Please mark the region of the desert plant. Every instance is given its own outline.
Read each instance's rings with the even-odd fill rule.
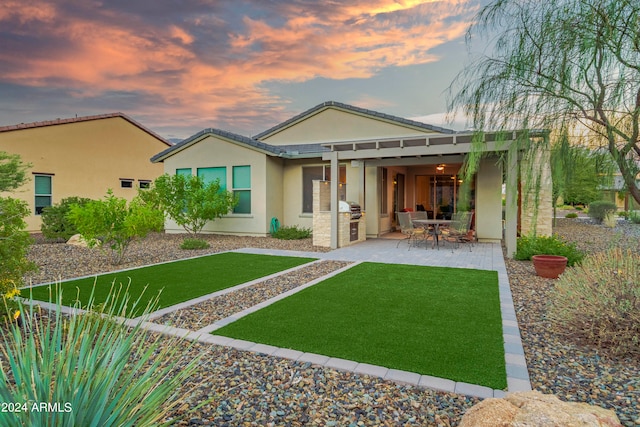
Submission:
[[[41,217],[42,221],[41,230],[44,236],[48,239],[62,239],[66,241],[72,236],[79,233],[77,229],[67,216],[70,210],[72,205],[84,206],[92,199],[77,197],[70,197],[61,200],[58,204],[44,208]]]
[[[595,346],[618,356],[640,356],[640,281],[640,256],[636,251],[613,248],[606,252],[588,255],[579,266],[566,270],[557,281],[549,297],[548,318],[559,333]]]
[[[584,257],[584,253],[578,249],[573,243],[565,242],[556,235],[551,236],[522,236],[518,238],[517,245],[517,249],[513,259],[520,260],[530,260],[533,255],[558,255],[567,257],[567,265],[572,266],[581,261]]]
[[[35,265],[27,259],[27,252],[32,240],[28,232],[25,231],[26,225],[24,218],[29,215],[29,210],[26,203],[17,199],[6,197],[0,197],[0,295],[4,294],[16,287],[20,287],[23,282],[23,276],[26,272],[36,269]]]
[[[577,213],[571,212],[573,213],[569,213],[565,215],[565,218],[576,218],[578,217]]]
[[[595,201],[590,204],[589,207],[588,215],[599,223],[603,222],[607,216],[612,214],[616,211],[616,207],[615,203],[609,201],[603,200]]]
[[[72,205],[67,216],[91,247],[98,245],[102,248],[109,248],[111,252],[111,259],[114,264],[121,263],[128,247],[135,238],[142,238],[152,231],[160,231],[163,226],[163,216],[161,212],[143,203],[137,197],[128,204],[126,199],[115,197],[110,189],[104,200],[92,201],[83,206],[77,205]]]
[[[60,293],[56,296],[57,308],[46,315],[37,315],[33,306],[25,310],[29,313],[22,329],[14,324],[7,330],[0,328],[5,343],[2,347],[4,364],[0,380],[0,400],[24,405],[25,410],[3,415],[1,425],[62,426],[129,426],[160,425],[169,412],[182,403],[180,390],[197,366],[198,356],[185,364],[179,363],[187,356],[181,352],[189,347],[176,337],[171,338],[147,332],[140,327],[141,323],[129,328],[115,318],[139,304],[140,299],[132,303],[126,295],[112,289],[111,297],[99,310],[67,317],[62,314]],[[38,411],[41,402],[57,405],[56,410]],[[157,299],[143,310],[145,316],[156,307]]]
[[[312,233],[311,229],[295,226],[283,226],[276,231],[272,233],[271,232],[271,236],[278,239],[287,240],[295,240],[309,238]]]
[[[206,249],[210,247],[210,244],[204,240],[200,239],[191,238],[187,238],[182,242],[180,248],[182,249],[189,250]]]
[[[198,234],[208,222],[221,217],[226,214],[238,203],[238,199],[230,192],[223,189],[218,180],[207,182],[201,177],[197,176],[173,175],[164,174],[155,180],[151,188],[140,192],[141,199],[150,206],[163,212],[190,234]]]

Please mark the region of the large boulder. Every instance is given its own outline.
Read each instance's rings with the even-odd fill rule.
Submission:
[[[66,243],[70,245],[81,247],[90,247],[87,240],[80,234],[76,234],[72,236],[71,236],[67,242]]]
[[[564,402],[553,395],[546,395],[536,391],[511,393],[503,399],[492,398],[486,399],[468,410],[461,420],[460,427],[545,427],[549,426],[580,427],[614,427],[621,426],[619,419],[613,411],[583,403]]]

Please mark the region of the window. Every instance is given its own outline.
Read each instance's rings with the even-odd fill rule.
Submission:
[[[176,169],[176,175],[180,175],[191,176],[192,174],[192,169],[190,168],[180,168]]]
[[[251,171],[250,166],[234,166],[232,171],[233,185],[233,192],[236,197],[238,197],[238,203],[234,208],[233,212],[243,214],[251,214]]]
[[[321,180],[330,181],[331,175],[330,166],[326,165],[320,166],[303,167],[303,202],[302,213],[313,213],[313,180]],[[339,166],[339,182],[342,184],[346,184],[346,166]]]
[[[142,189],[149,189],[151,184],[151,181],[149,180],[139,180],[139,188]]]
[[[126,179],[120,178],[120,184],[121,188],[133,188],[133,179]]]
[[[35,215],[41,215],[44,208],[52,205],[52,175],[35,175]]]
[[[226,167],[211,167],[207,168],[197,168],[197,176],[202,177],[205,183],[213,182],[217,179],[219,180],[220,190],[226,190],[227,186],[226,185]]]

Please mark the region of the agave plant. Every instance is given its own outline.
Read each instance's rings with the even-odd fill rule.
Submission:
[[[43,316],[31,306],[23,326],[11,325],[7,330],[0,328],[4,343],[2,347],[0,387],[0,401],[13,404],[11,413],[5,413],[0,419],[0,426],[135,426],[162,425],[169,412],[182,403],[182,397],[178,391],[198,365],[197,357],[184,366],[178,366],[186,347],[180,338],[148,333],[140,325],[128,327],[117,317],[140,304],[140,298],[131,304],[126,289],[121,293],[121,288],[116,291],[112,288],[109,299],[99,308],[68,316],[63,314],[61,303],[61,291],[56,293],[56,309]],[[157,298],[144,309],[144,317],[157,306]]]

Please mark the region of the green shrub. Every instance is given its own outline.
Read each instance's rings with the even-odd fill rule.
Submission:
[[[292,226],[284,226],[280,227],[277,231],[271,234],[271,236],[278,239],[287,240],[291,240],[304,239],[310,237],[312,233],[311,229],[305,228],[300,228],[296,225]]]
[[[589,207],[588,215],[593,219],[600,223],[609,215],[616,211],[616,207],[615,203],[609,201],[603,200],[595,201],[590,204]]]
[[[629,213],[629,220],[631,221],[635,224],[640,224],[640,212],[638,211],[633,211]]]
[[[90,247],[97,246],[103,249],[109,248],[111,252],[111,259],[113,264],[120,264],[123,260],[130,243],[136,238],[144,238],[150,231],[161,231],[164,221],[162,212],[142,202],[138,197],[129,202],[125,199],[114,196],[112,190],[108,190],[107,195],[103,200],[93,200],[83,206],[72,205],[68,214],[69,219],[88,242]]]
[[[210,248],[210,247],[209,243],[204,240],[200,239],[190,238],[186,238],[182,243],[180,247],[181,249],[190,250],[205,249]]]
[[[72,205],[85,206],[92,199],[77,197],[70,197],[61,200],[58,204],[44,208],[41,217],[42,221],[41,230],[44,236],[48,239],[62,239],[66,241],[72,236],[79,233],[75,225],[71,222],[67,216]]]
[[[618,211],[617,214],[620,218],[621,217],[628,219],[630,214],[630,212],[626,211]]]
[[[578,211],[582,211],[584,208],[581,206],[575,206],[575,207],[574,209]]]
[[[566,270],[557,281],[549,297],[550,303],[547,316],[559,333],[595,346],[616,356],[636,356],[640,355],[640,273],[640,255],[630,250],[615,248],[605,252],[587,256],[579,266]]]
[[[517,249],[513,259],[520,260],[531,260],[531,256],[540,254],[549,255],[558,255],[568,257],[567,265],[572,266],[582,260],[584,256],[583,252],[576,248],[575,244],[562,241],[556,234],[552,236],[523,236],[518,238],[517,245]]]
[[[569,213],[564,216],[567,218],[576,218],[578,217],[577,213],[572,213],[574,212],[570,213]]]
[[[23,284],[23,277],[25,273],[36,269],[35,264],[28,260],[27,256],[29,247],[33,240],[25,229],[26,225],[24,218],[29,215],[29,209],[27,204],[23,201],[8,197],[0,197],[0,295],[4,295],[16,288],[20,288]]]
[[[45,316],[36,315],[34,307],[23,309],[24,325],[22,329],[14,324],[7,330],[0,327],[0,335],[5,343],[1,350],[6,362],[0,375],[0,399],[4,402],[25,402],[29,410],[4,415],[2,425],[39,426],[141,426],[160,425],[169,412],[183,403],[186,391],[178,392],[195,370],[199,362],[198,356],[187,363],[178,363],[186,360],[188,347],[180,338],[149,333],[139,326],[128,327],[114,318],[139,305],[140,300],[132,302],[128,297],[112,290],[111,297],[99,310],[67,317],[61,313],[61,295],[57,295],[56,309]],[[59,411],[33,411],[31,405],[39,402],[60,403]],[[157,300],[144,309],[145,317],[157,307]]]

